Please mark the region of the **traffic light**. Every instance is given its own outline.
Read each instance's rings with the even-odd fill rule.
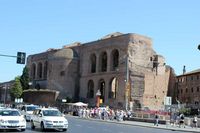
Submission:
[[[21,52],[17,52],[17,64],[25,64],[26,54],[27,53]]]

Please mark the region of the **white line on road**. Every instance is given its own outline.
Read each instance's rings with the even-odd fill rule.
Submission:
[[[91,129],[95,127],[89,126],[87,127]]]
[[[83,126],[79,124],[77,124],[74,126],[81,127]]]

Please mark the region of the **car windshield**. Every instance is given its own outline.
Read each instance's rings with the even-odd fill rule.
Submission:
[[[1,110],[0,112],[0,116],[20,116],[20,113],[18,111],[14,110]]]
[[[57,110],[44,110],[42,111],[44,116],[62,116],[61,112]]]
[[[27,111],[33,111],[37,108],[39,107],[35,106],[27,106]]]

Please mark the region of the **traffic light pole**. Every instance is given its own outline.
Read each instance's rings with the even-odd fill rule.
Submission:
[[[8,57],[12,57],[18,59],[16,60],[17,64],[25,64],[26,54],[25,52],[17,52],[17,56],[8,55],[0,54],[0,56]]]
[[[8,55],[0,54],[0,56],[8,57],[12,57],[16,58],[17,56]]]

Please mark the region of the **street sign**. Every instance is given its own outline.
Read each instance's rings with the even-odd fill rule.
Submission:
[[[165,97],[164,101],[164,105],[171,105],[172,103],[172,97]]]

